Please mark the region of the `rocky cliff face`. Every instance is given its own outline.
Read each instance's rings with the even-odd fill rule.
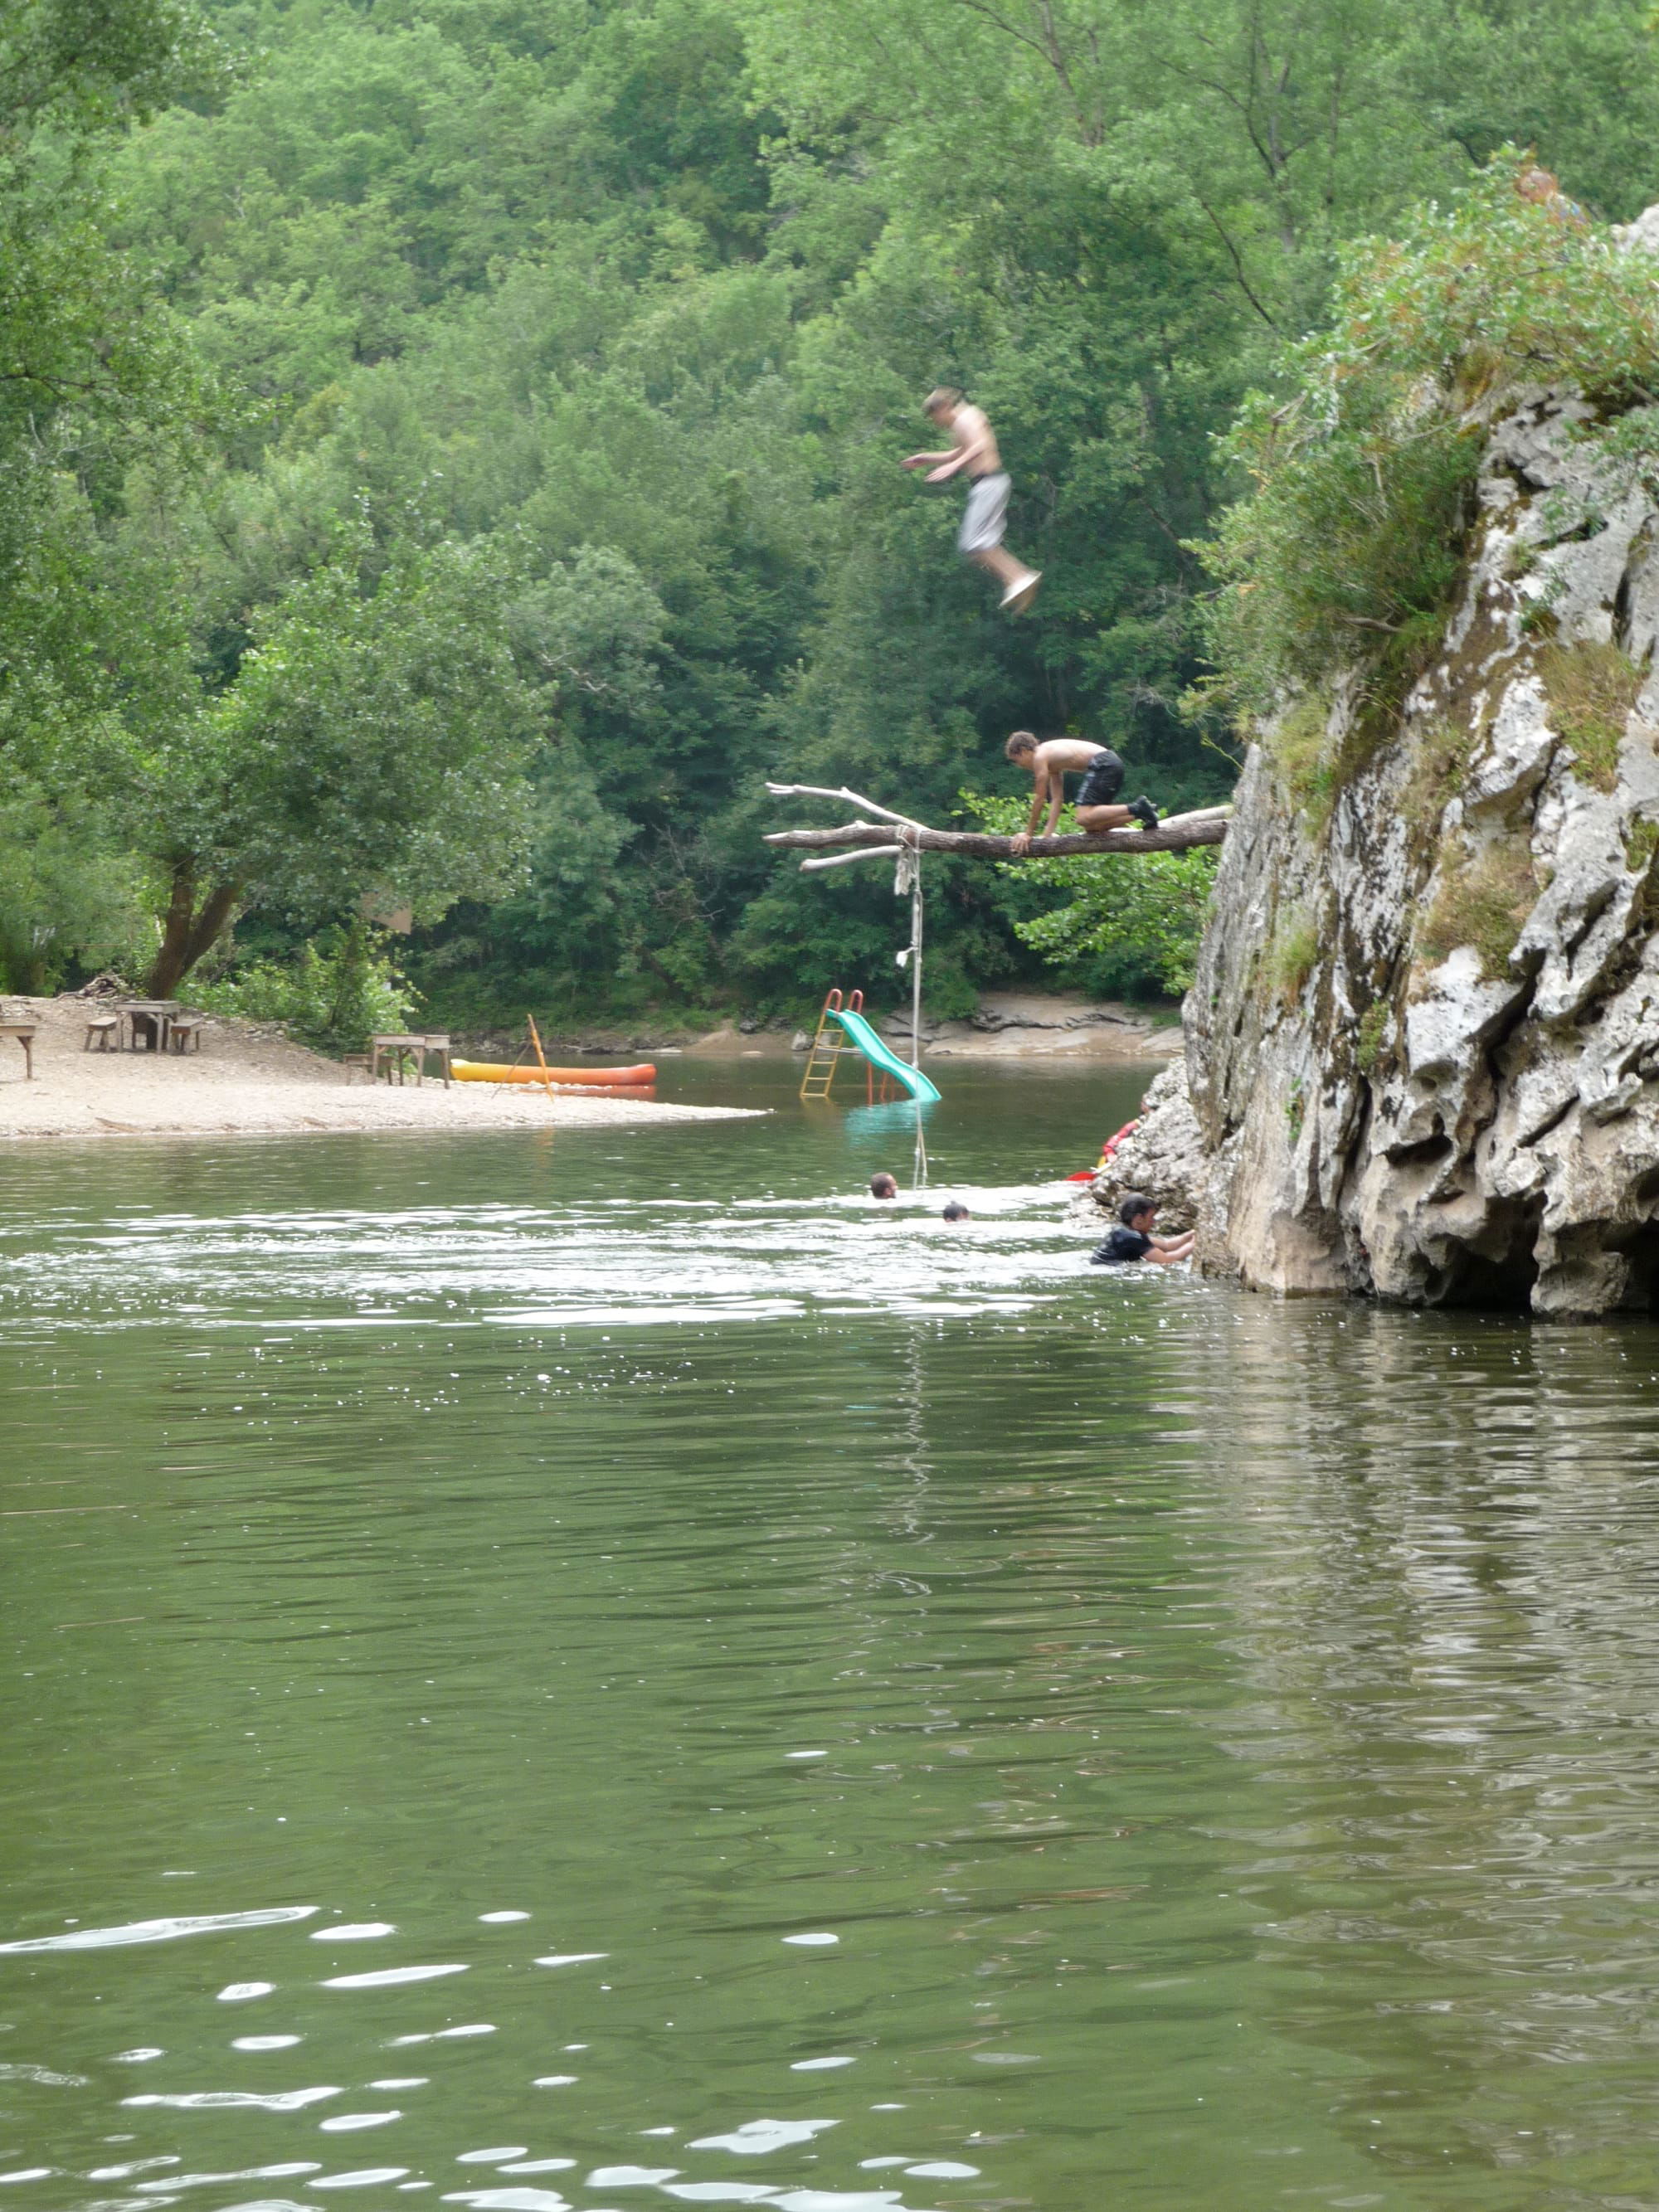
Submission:
[[[1589,409],[1571,394],[1540,392],[1494,427],[1485,454],[1468,580],[1437,660],[1382,731],[1365,731],[1345,694],[1267,730],[1249,759],[1223,860],[1215,912],[1186,1012],[1187,1088],[1206,1155],[1200,1264],[1283,1293],[1370,1291],[1399,1301],[1526,1304],[1540,1315],[1588,1316],[1659,1304],[1659,506],[1595,435]]]

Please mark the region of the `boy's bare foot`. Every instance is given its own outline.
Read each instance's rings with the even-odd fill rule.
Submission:
[[[1021,580],[1010,586],[1005,592],[1000,604],[1002,610],[1012,613],[1023,612],[1029,606],[1035,596],[1042,580],[1042,572],[1030,572]]]

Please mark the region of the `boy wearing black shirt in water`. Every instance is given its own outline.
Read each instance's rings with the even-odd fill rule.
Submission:
[[[1166,1240],[1152,1235],[1157,1209],[1152,1200],[1139,1193],[1127,1194],[1119,1207],[1119,1223],[1091,1256],[1091,1264],[1109,1265],[1146,1261],[1162,1266],[1176,1264],[1189,1258],[1194,1247],[1195,1231]]]

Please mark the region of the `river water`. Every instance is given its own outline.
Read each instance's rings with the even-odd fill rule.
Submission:
[[[1136,1096],[1133,1075],[946,1071],[927,1197],[878,1211],[857,1191],[873,1167],[911,1168],[906,1115],[797,1108],[785,1065],[676,1066],[663,1094],[775,1105],[772,1118],[637,1131],[13,1150],[0,1208],[4,1848],[0,1859],[0,2209],[390,2207],[410,2199],[528,2212],[756,2204],[801,2212],[1480,2207],[1480,2212],[1659,2206],[1659,1334],[1249,1298],[1173,1273],[1102,1275],[1046,1179],[1086,1162]]]

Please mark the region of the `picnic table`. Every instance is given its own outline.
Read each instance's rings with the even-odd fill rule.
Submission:
[[[423,1085],[427,1055],[430,1053],[439,1056],[441,1078],[447,1089],[451,1084],[451,1045],[448,1033],[403,1032],[399,1033],[378,1033],[371,1036],[368,1070],[370,1081],[378,1080],[384,1062],[389,1082],[394,1077],[401,1087],[405,1079],[405,1071],[412,1067],[416,1085]]]
[[[38,1024],[32,1021],[0,1020],[0,1037],[11,1037],[18,1042],[24,1054],[27,1080],[33,1080],[32,1046]]]
[[[134,1051],[144,1049],[160,1053],[167,1048],[172,1022],[183,1012],[181,1003],[176,1000],[134,999],[121,1001],[117,1011],[126,1031],[126,1048]]]

